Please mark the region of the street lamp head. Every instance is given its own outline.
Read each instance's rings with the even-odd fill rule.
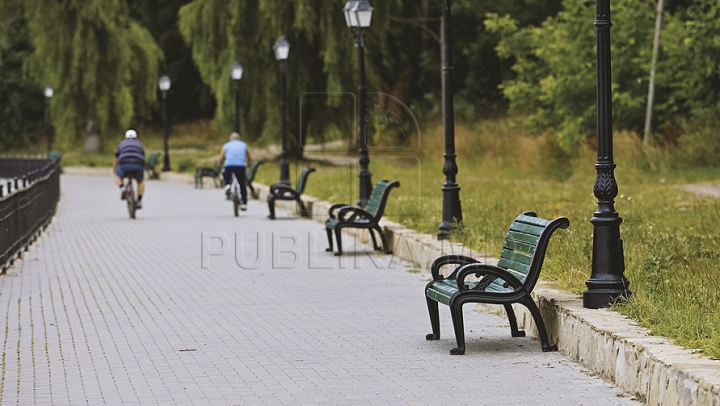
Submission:
[[[355,19],[357,23],[356,27],[362,28],[366,28],[370,26],[372,18],[373,11],[372,7],[367,0],[358,0],[355,4],[351,11],[351,14],[355,14]]]
[[[171,81],[169,77],[165,75],[163,75],[159,80],[159,88],[162,92],[166,92],[170,89],[171,85]]]
[[[49,99],[53,96],[54,92],[52,86],[48,85],[45,88],[44,93],[45,97]]]
[[[356,0],[348,0],[343,9],[347,26],[353,28],[358,26],[357,22],[357,18],[356,14],[352,10],[357,2]]]
[[[243,67],[236,61],[233,65],[231,69],[231,76],[233,80],[237,81],[241,79],[242,77],[243,71]]]
[[[290,45],[286,40],[284,36],[281,36],[276,43],[273,48],[277,60],[280,61],[286,60],[288,57]]]

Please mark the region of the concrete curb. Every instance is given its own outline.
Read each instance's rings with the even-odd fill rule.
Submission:
[[[551,342],[557,343],[560,352],[602,377],[612,382],[622,390],[649,405],[664,405],[720,406],[720,361],[701,357],[690,350],[686,350],[664,337],[652,336],[650,332],[625,316],[607,309],[592,310],[583,308],[581,299],[576,295],[560,291],[540,282],[535,291],[535,297],[548,329]],[[467,249],[460,244],[438,241],[434,236],[420,233],[384,219],[382,225],[389,243],[394,249],[393,255],[428,271],[433,260],[442,254],[459,253],[481,259],[486,255]],[[315,221],[324,222],[331,204],[311,197],[304,197],[303,201]],[[536,335],[536,330],[532,317],[524,306],[514,306],[519,322],[532,335]],[[347,229],[347,234],[366,242],[369,238],[367,231],[358,229]],[[259,192],[260,199],[266,199],[269,187],[262,185],[254,185]],[[297,211],[294,202],[278,202],[279,207]],[[487,306],[498,313],[503,313],[502,306]]]

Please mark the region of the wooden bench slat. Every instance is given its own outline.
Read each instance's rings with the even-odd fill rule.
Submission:
[[[510,240],[505,240],[505,247],[514,251],[519,251],[527,253],[531,255],[535,252],[535,245],[528,244],[524,242],[520,241]]]
[[[529,224],[533,224],[544,228],[548,226],[549,225],[551,221],[541,218],[523,215],[519,215],[516,219],[515,221],[520,222],[528,223]]]
[[[511,261],[520,263],[524,265],[530,265],[532,260],[532,256],[530,256],[505,249],[503,249],[501,253],[500,259],[506,259]]]
[[[512,270],[517,272],[523,275],[527,275],[530,268],[529,266],[518,262],[512,261],[504,258],[498,259],[498,266],[507,269],[508,271]],[[517,278],[524,281],[524,276],[520,278]]]
[[[543,227],[538,226],[530,224],[526,224],[515,222],[511,225],[511,230],[518,231],[537,236],[541,235],[544,229]]]
[[[539,236],[533,235],[517,232],[510,230],[507,235],[506,239],[509,239],[517,241],[521,241],[533,245],[537,245],[539,238]]]

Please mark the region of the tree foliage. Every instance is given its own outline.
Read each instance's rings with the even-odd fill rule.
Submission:
[[[196,0],[180,8],[178,23],[179,29],[192,51],[193,58],[204,81],[210,87],[217,102],[215,121],[224,132],[230,132],[234,119],[234,91],[229,69],[236,60],[244,66],[243,78],[239,82],[240,133],[249,140],[278,141],[280,132],[279,91],[279,66],[273,55],[273,46],[280,36],[285,36],[291,47],[289,58],[285,63],[287,90],[286,89],[288,127],[291,139],[298,133],[304,135],[310,130],[315,134],[322,134],[339,124],[333,117],[342,103],[342,93],[347,92],[351,77],[352,44],[338,5],[330,2],[307,0],[290,2],[278,0],[222,0]],[[297,114],[299,104],[303,102],[302,117]],[[346,124],[342,130],[349,130]]]
[[[570,150],[580,140],[595,134],[596,116],[595,96],[596,68],[595,56],[594,3],[582,0],[563,0],[563,10],[539,26],[519,27],[516,20],[508,16],[490,15],[485,24],[490,31],[500,35],[497,50],[499,56],[512,61],[515,77],[504,81],[502,87],[505,96],[509,99],[512,112],[525,115],[526,128],[538,131],[553,129],[561,145]],[[656,81],[655,125],[674,126],[687,115],[702,116],[718,112],[720,29],[717,3],[710,0],[694,0],[689,8],[673,7],[674,13],[664,18],[665,24],[660,40],[662,49]],[[613,126],[640,131],[644,122],[654,27],[654,4],[649,1],[615,0],[611,4],[613,27],[611,31],[612,57]]]
[[[658,79],[665,83],[671,94],[664,102],[663,109],[672,113],[673,117],[693,117],[705,120],[720,120],[720,3],[712,0],[695,0],[687,9],[671,16],[663,33],[662,50],[664,57],[658,68]]]
[[[9,3],[3,1],[0,5],[0,115],[0,142],[4,150],[24,148],[30,144],[37,141],[43,131],[43,95],[39,88],[23,74],[23,64],[32,52],[32,48],[26,22],[22,13],[10,13]],[[21,8],[22,4],[15,4]]]
[[[68,0],[24,0],[21,7],[11,8],[15,13],[23,12],[30,35],[33,52],[24,62],[24,71],[40,90],[44,84],[50,84],[56,89],[52,101],[53,123],[57,130],[60,146],[69,147],[84,134],[86,152],[99,152],[102,147],[102,134],[107,134],[110,130],[129,126],[134,118],[147,116],[157,97],[155,88],[158,68],[163,56],[149,32],[129,18],[127,3],[123,1],[110,1],[92,0],[80,2]],[[5,0],[16,4],[16,0]]]

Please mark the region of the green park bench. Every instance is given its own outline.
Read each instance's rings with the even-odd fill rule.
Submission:
[[[145,169],[150,179],[158,179],[159,175],[155,168],[158,163],[161,153],[151,153],[147,158],[145,164]]]
[[[210,177],[213,181],[214,187],[222,187],[222,180],[220,176],[220,171],[218,167],[218,162],[219,161],[215,160],[212,167],[197,167],[195,173],[194,178],[194,182],[195,188],[203,189],[203,177]]]
[[[297,184],[295,189],[291,188],[289,185],[278,183],[271,186],[267,198],[268,205],[270,213],[268,217],[271,219],[275,219],[275,201],[278,200],[295,201],[299,207],[301,216],[307,217],[309,214],[301,198],[307,183],[307,179],[310,173],[315,172],[315,168],[309,167],[304,167],[298,178]]]
[[[381,238],[385,254],[392,253],[384,233],[379,225],[379,222],[383,215],[390,191],[394,188],[400,186],[399,181],[393,181],[381,180],[374,186],[367,204],[365,208],[348,204],[336,204],[331,206],[329,210],[329,217],[325,224],[328,240],[329,248],[325,251],[333,252],[333,246],[332,235],[334,230],[336,236],[337,248],[336,256],[342,255],[341,228],[355,228],[368,229],[372,240],[374,249],[380,250],[374,233],[377,232]]]
[[[252,183],[254,179],[258,168],[264,161],[257,160],[252,163],[250,168],[246,172],[246,185],[250,190],[251,196],[255,199],[259,199],[258,194],[254,187],[253,187]]]
[[[63,155],[61,151],[53,150],[48,152],[48,159],[53,160],[58,159],[58,160],[62,158],[62,154]]]
[[[462,306],[467,303],[479,303],[502,304],[508,316],[512,337],[525,337],[525,332],[518,329],[516,317],[511,305],[516,302],[528,308],[536,324],[543,351],[557,351],[557,345],[549,343],[547,331],[539,310],[531,295],[539,277],[550,238],[556,229],[569,227],[569,220],[563,216],[552,221],[536,217],[535,212],[524,212],[513,221],[507,234],[497,266],[483,263],[469,257],[460,255],[448,255],[437,258],[431,266],[433,280],[427,284],[425,291],[432,329],[432,333],[426,336],[426,340],[439,340],[440,334],[438,303],[449,305],[458,347],[451,349],[450,354],[461,355],[465,353],[465,342]],[[457,265],[447,279],[440,273],[440,268],[446,265]]]

